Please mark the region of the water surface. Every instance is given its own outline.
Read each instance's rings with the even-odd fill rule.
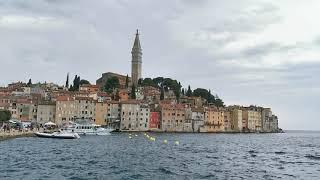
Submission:
[[[78,140],[66,140],[33,138],[20,138],[0,142],[0,179],[320,179],[320,133],[301,133],[293,132],[282,134],[150,134],[156,138],[155,142],[150,141],[141,133],[137,133],[138,137],[128,138],[130,134],[122,133],[117,133],[110,136],[85,136]],[[168,140],[168,144],[163,143],[163,140]],[[175,141],[179,141],[179,145],[175,145]]]

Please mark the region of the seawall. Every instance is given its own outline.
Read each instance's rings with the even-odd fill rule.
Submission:
[[[1,131],[0,134],[0,141],[5,140],[16,138],[23,137],[30,137],[34,136],[34,132],[32,131],[24,131],[26,132],[20,131],[15,131],[5,132]]]

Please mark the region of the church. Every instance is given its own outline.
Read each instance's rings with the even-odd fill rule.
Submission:
[[[139,37],[139,31],[137,30],[135,35],[135,39],[133,45],[133,47],[131,53],[132,57],[131,64],[131,78],[129,78],[130,85],[135,85],[136,87],[140,78],[141,80],[142,76],[142,50]],[[125,87],[126,80],[126,76],[124,75],[119,74],[110,72],[106,72],[108,73],[103,73],[101,78],[99,78],[95,83],[101,87],[103,87],[109,78],[116,77],[120,80],[119,81],[121,87]]]

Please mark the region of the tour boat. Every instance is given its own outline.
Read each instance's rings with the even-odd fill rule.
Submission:
[[[110,128],[104,128],[99,125],[89,123],[81,124],[76,123],[72,123],[64,129],[65,131],[70,132],[78,133],[80,135],[110,135],[113,130],[114,132],[114,129]]]
[[[39,132],[33,133],[38,137],[44,138],[48,138],[65,139],[79,139],[80,137],[77,133],[73,133],[61,131],[57,132],[49,133],[43,133]]]

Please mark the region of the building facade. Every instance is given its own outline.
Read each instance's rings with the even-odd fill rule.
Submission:
[[[38,124],[43,125],[48,122],[55,122],[56,104],[51,102],[43,102],[38,105],[37,118],[37,122]]]

